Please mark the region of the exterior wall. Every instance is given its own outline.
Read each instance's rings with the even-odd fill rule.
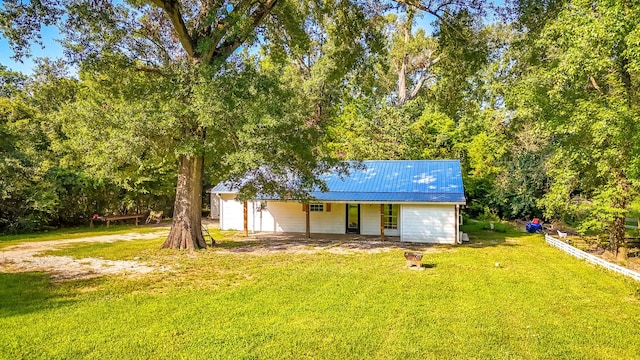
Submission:
[[[456,239],[455,218],[455,205],[400,205],[399,230],[385,229],[385,236],[400,236],[402,241],[410,242],[454,244]],[[302,233],[306,231],[305,213],[302,209],[302,204],[295,202],[268,201],[266,208],[260,210],[260,201],[248,202],[248,230],[252,232],[285,232]],[[321,212],[310,212],[310,233],[344,234],[346,230],[346,205],[342,203],[331,203],[331,211]],[[243,203],[235,200],[235,194],[220,194],[220,229],[225,230],[243,230],[244,226],[243,211]],[[380,204],[360,204],[360,232],[364,235],[380,235]]]
[[[253,232],[292,232],[302,233],[306,232],[306,224],[305,213],[302,208],[302,204],[297,202],[267,201],[265,209],[261,209],[260,202],[248,202],[248,231]],[[322,212],[310,212],[310,232],[315,233],[331,233],[340,234],[345,233],[345,204],[331,204],[331,211],[324,211]],[[220,226],[221,230],[243,230],[244,226],[243,209],[243,203],[236,200],[234,194],[221,194]]]
[[[260,223],[259,212],[256,216],[256,231],[273,232],[306,232],[306,224],[305,213],[302,208],[302,204],[297,202],[291,202],[269,201],[266,208],[262,212],[262,220]],[[326,204],[323,212],[310,212],[310,233],[331,233],[338,234],[345,233],[345,208],[344,204],[334,204],[331,204],[331,211],[327,211]]]
[[[262,228],[257,227],[258,231],[275,232],[306,232],[306,226],[305,213],[302,209],[302,204],[293,201],[289,202],[268,201],[267,206],[262,212]]]
[[[344,234],[346,231],[346,205],[343,203],[331,203],[331,211],[327,212],[327,206],[325,202],[324,211],[322,212],[310,212],[310,233],[339,234]],[[299,205],[300,209],[303,205]]]
[[[235,200],[235,194],[220,194],[220,230],[243,230],[244,226],[243,209],[243,203]]]
[[[217,195],[211,192],[210,197],[210,218],[213,219],[219,219],[220,217],[220,197]]]
[[[454,244],[456,239],[455,218],[455,205],[401,205],[400,216],[401,241],[429,243]]]
[[[275,224],[274,219],[270,212],[270,208],[275,204],[271,202],[266,201],[262,203],[267,207],[261,208],[261,202],[257,202],[255,212],[255,217],[254,230],[257,232],[265,231],[266,232],[275,232]]]
[[[363,235],[380,235],[380,204],[361,204],[360,209],[360,233]]]
[[[370,235],[379,236],[380,234],[381,219],[380,212],[380,204],[361,204],[361,235]],[[400,230],[402,226],[401,219],[399,215],[398,220],[398,229],[385,229],[384,232],[385,236],[400,236]],[[400,205],[400,210],[403,205]]]

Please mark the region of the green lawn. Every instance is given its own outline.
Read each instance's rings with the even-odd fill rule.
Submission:
[[[162,229],[155,226],[143,225],[139,226],[129,225],[112,225],[108,228],[102,224],[92,228],[81,227],[68,229],[57,229],[40,233],[17,235],[6,235],[0,236],[0,250],[3,248],[25,242],[48,241],[66,239],[73,239],[93,236],[121,234],[133,232],[142,233],[149,233],[162,231]]]
[[[229,233],[215,232],[218,247],[193,254],[158,249],[163,239],[105,244],[83,244],[59,252],[77,257],[98,256],[113,259],[134,258],[170,266],[173,271],[132,278],[116,276],[52,283],[45,273],[0,274],[0,358],[64,358],[121,359],[174,358],[275,359],[285,358],[358,359],[372,358],[391,359],[551,359],[562,358],[589,359],[640,359],[640,284],[573,258],[545,244],[541,235],[532,235],[504,227],[501,232],[482,229],[487,224],[473,223],[464,230],[470,233],[472,244],[452,247],[437,247],[435,252],[426,252],[423,262],[428,267],[423,271],[406,270],[402,250],[374,253],[363,252],[341,255],[324,250],[312,254],[262,253],[252,251],[229,253],[242,245]]]

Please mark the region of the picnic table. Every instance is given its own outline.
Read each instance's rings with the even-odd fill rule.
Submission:
[[[103,221],[106,221],[106,226],[109,227],[112,220],[113,221],[132,219],[135,219],[136,225],[136,226],[139,225],[139,220],[148,216],[145,214],[134,214],[132,215],[125,215],[111,216],[107,216],[95,218],[95,219]],[[92,218],[90,224],[91,228],[93,225],[94,218]]]

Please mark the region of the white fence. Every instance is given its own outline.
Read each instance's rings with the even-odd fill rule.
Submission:
[[[633,271],[629,269],[606,261],[600,258],[580,250],[572,246],[552,237],[548,235],[545,235],[545,239],[547,243],[560,249],[578,258],[583,259],[587,261],[604,267],[608,269],[622,274],[630,277],[636,280],[640,281],[640,273]]]

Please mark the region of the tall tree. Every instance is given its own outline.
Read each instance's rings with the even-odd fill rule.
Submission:
[[[27,3],[17,0],[4,1],[0,13],[2,34],[15,46],[17,56],[28,52],[27,43],[38,40],[41,24],[58,26],[65,36],[65,44],[70,58],[90,66],[113,66],[117,68],[132,69],[164,83],[177,85],[175,99],[182,104],[173,109],[174,119],[173,124],[182,139],[176,150],[178,161],[178,177],[172,229],[163,247],[195,249],[206,247],[200,228],[200,211],[205,144],[207,128],[194,107],[195,84],[227,76],[227,64],[236,62],[239,49],[252,47],[255,43],[280,44],[281,54],[291,55],[299,48],[308,48],[321,17],[329,17],[337,48],[348,52],[334,52],[335,60],[351,58],[349,44],[363,45],[370,38],[362,33],[363,27],[353,26],[374,17],[394,4],[383,1],[367,4],[355,1],[341,0],[323,2],[307,1],[301,3],[284,0],[260,0],[200,1],[194,0],[108,1],[47,0]],[[465,6],[467,1],[443,1],[428,1],[423,6],[435,12],[454,6]],[[316,115],[321,113],[322,101],[316,101]],[[325,96],[324,91],[315,91],[316,96]],[[315,39],[324,39],[324,35],[317,35]]]
[[[407,7],[406,16],[405,21],[396,22],[395,27],[399,30],[392,35],[391,42],[390,58],[397,77],[396,106],[401,107],[408,101],[416,97],[422,88],[429,85],[429,82],[435,80],[435,76],[431,68],[440,61],[436,40],[434,38],[426,35],[423,29],[419,29],[414,35],[413,29],[417,10],[411,7]]]
[[[640,7],[634,2],[605,1],[594,3],[590,1],[570,0],[542,25],[535,20],[541,36],[525,37],[525,41],[536,50],[519,59],[522,63],[520,81],[511,94],[511,102],[517,103],[519,115],[541,123],[549,134],[552,153],[546,167],[551,179],[550,189],[541,202],[548,217],[568,217],[579,220],[580,229],[608,230],[611,250],[616,252],[624,237],[624,218],[629,204],[636,191],[639,172],[637,157],[640,150],[640,141],[637,137],[640,116],[638,91],[640,87],[638,67]]]

